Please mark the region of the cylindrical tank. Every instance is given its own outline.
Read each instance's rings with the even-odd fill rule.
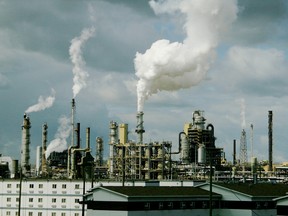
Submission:
[[[121,144],[126,144],[128,140],[128,124],[120,124],[119,127],[119,139]]]
[[[39,176],[41,171],[42,163],[42,146],[37,146],[36,151],[36,175]]]
[[[180,138],[179,142],[181,143],[181,158],[182,162],[186,164],[189,163],[189,145],[186,134],[183,132],[179,134]]]
[[[205,146],[206,145],[200,144],[198,148],[198,163],[201,164],[205,164],[206,160],[206,150]]]
[[[12,160],[11,174],[11,178],[16,178],[18,174],[18,160]]]

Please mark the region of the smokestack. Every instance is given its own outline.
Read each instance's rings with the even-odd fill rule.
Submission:
[[[233,165],[236,165],[236,141],[234,138],[233,143]]]
[[[47,134],[48,134],[47,130],[48,128],[47,123],[44,123],[42,127],[42,169],[41,167],[42,172],[42,176],[45,176],[47,173],[46,155],[47,143]]]
[[[75,126],[74,122],[75,118],[75,114],[76,108],[75,100],[73,97],[72,102],[71,118],[72,132],[71,137],[71,146],[74,146],[75,145],[74,140],[74,136]]]
[[[103,164],[103,139],[99,137],[97,137],[96,140],[96,166],[100,166],[100,168]]]
[[[139,113],[138,111],[136,118],[137,116],[137,124],[135,132],[138,134],[138,142],[139,144],[143,143],[143,133],[145,132],[143,124],[144,120],[143,122],[143,116],[144,114],[141,110]]]
[[[75,130],[77,138],[76,143],[76,148],[80,148],[80,123],[77,123],[77,128]]]
[[[88,149],[89,151],[90,147],[90,127],[87,127],[86,130],[86,149]]]
[[[273,160],[272,155],[273,157],[273,147],[272,149],[273,145],[273,115],[272,111],[268,111],[268,158],[269,156],[268,161],[269,168],[268,166],[268,171],[272,171],[273,169]]]
[[[30,171],[30,165],[29,161],[30,157],[30,152],[29,148],[30,142],[30,131],[31,125],[29,116],[25,113],[24,116],[22,128],[22,138],[21,155],[21,166],[22,172],[24,175],[27,174],[28,171]]]

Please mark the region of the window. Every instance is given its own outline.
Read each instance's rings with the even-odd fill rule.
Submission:
[[[11,202],[11,197],[7,197],[7,202]]]
[[[62,187],[62,189],[66,189],[66,184],[63,184]]]
[[[16,188],[19,188],[20,186],[20,184],[16,184]]]
[[[62,198],[61,202],[64,203],[66,203],[66,199],[64,198]]]
[[[75,203],[79,203],[79,199],[75,199]]]
[[[11,214],[10,210],[9,212],[8,210],[6,213],[7,216],[10,216]]]
[[[16,202],[19,202],[19,197],[16,197]]]
[[[43,188],[43,184],[39,184],[39,188]]]
[[[34,188],[34,184],[29,184],[29,188]]]
[[[52,184],[52,188],[55,189],[57,188],[57,185],[56,184]]]
[[[11,188],[11,184],[7,184],[7,188]]]
[[[79,216],[79,213],[75,213],[74,216]]]
[[[56,198],[52,198],[52,203],[56,203]]]
[[[43,202],[43,198],[38,198],[38,202],[41,203]]]
[[[28,215],[29,216],[33,216],[33,212],[29,212]]]
[[[61,213],[61,216],[66,216],[66,213]]]
[[[33,202],[33,198],[29,198],[29,202]]]
[[[42,216],[42,212],[38,212],[38,216]]]
[[[77,183],[75,186],[75,189],[79,189],[80,187],[79,183],[78,185]]]
[[[53,212],[52,211],[51,216],[56,216],[56,214],[57,213]]]

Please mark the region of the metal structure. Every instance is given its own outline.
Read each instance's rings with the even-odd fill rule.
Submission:
[[[204,111],[197,110],[193,112],[192,119],[192,123],[184,124],[184,132],[179,133],[179,140],[181,148],[181,153],[180,157],[182,164],[194,164],[194,168],[197,165],[208,165],[211,156],[213,159],[213,163],[216,167],[221,165],[221,159],[223,156],[223,149],[219,148],[216,148],[215,143],[214,131],[214,127],[212,124],[208,124],[205,128],[205,122],[206,120],[203,115]]]
[[[99,167],[102,167],[104,165],[103,162],[103,139],[99,137],[97,137],[96,140],[96,152],[95,165]]]
[[[243,171],[245,171],[245,166],[247,163],[247,146],[246,133],[244,129],[242,129],[240,141],[240,165],[244,166],[243,167]]]
[[[268,162],[269,168],[268,166],[268,171],[272,171],[273,169],[273,113],[270,109],[270,111],[268,111]]]
[[[42,164],[41,169],[41,175],[43,176],[47,176],[48,174],[46,158],[47,141],[47,137],[48,131],[47,132],[48,127],[47,123],[44,123],[42,127],[42,156],[41,154],[42,158],[41,163]]]
[[[29,159],[30,161],[30,132],[31,124],[29,116],[25,113],[24,116],[22,128],[22,137],[21,156],[21,171],[23,175],[28,175],[31,169]]]
[[[137,126],[135,131],[138,136],[137,142],[129,141],[128,138],[128,124],[121,124],[119,125],[115,122],[110,122],[110,147],[109,166],[109,170],[110,178],[119,179],[127,179],[131,180],[144,179],[163,179],[168,178],[169,172],[169,163],[172,144],[171,142],[153,142],[148,144],[143,142],[143,133],[145,132],[143,124],[143,112],[139,112],[137,115]]]

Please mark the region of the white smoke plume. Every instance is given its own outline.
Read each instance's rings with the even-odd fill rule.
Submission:
[[[52,88],[51,91],[51,95],[45,98],[42,97],[44,96],[40,96],[38,100],[38,103],[29,107],[25,112],[28,113],[41,111],[51,107],[53,104],[55,100],[56,91]]]
[[[71,127],[71,123],[70,119],[65,116],[63,116],[58,119],[59,127],[57,130],[57,132],[54,137],[55,139],[51,141],[47,147],[45,155],[47,159],[51,153],[55,151],[56,152],[61,152],[68,148],[67,142],[66,140],[69,136],[72,128]]]
[[[145,54],[137,53],[134,62],[137,77],[139,78],[137,85],[138,107],[138,111],[143,111],[144,101],[151,95],[163,90],[170,91],[175,91],[184,88],[189,88],[197,84],[203,80],[213,61],[215,56],[215,49],[219,42],[220,34],[226,30],[237,17],[237,4],[236,0],[231,0],[227,1],[219,0],[164,0],[159,1],[151,0],[150,5],[157,14],[163,13],[176,14],[179,12],[185,17],[185,21],[183,25],[186,34],[186,38],[181,42],[171,42],[165,39],[159,40],[153,43],[150,49],[146,50]]]
[[[241,112],[240,110],[241,121],[241,125],[242,129],[245,129],[246,125],[246,116],[245,111],[246,113],[246,107],[245,100],[246,99],[242,98],[239,100],[240,104]]]
[[[86,64],[82,56],[82,48],[85,42],[94,35],[95,29],[96,28],[92,27],[87,29],[83,29],[81,35],[71,40],[71,45],[69,49],[70,58],[74,66],[73,67],[73,75],[74,73],[73,82],[74,84],[72,88],[73,90],[73,98],[75,98],[82,88],[86,87],[86,83],[89,76],[89,75],[84,69],[85,64]]]

